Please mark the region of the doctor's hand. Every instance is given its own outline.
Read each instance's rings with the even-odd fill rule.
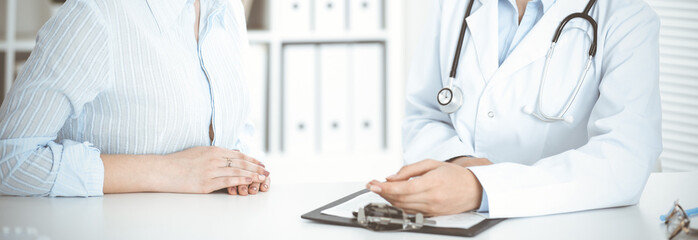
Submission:
[[[425,160],[417,163],[405,166],[396,174],[386,178],[387,182],[372,181],[367,184],[367,188],[384,198],[393,205],[402,209],[409,213],[419,212],[429,216],[434,216],[456,214],[475,209],[480,206],[482,195],[482,185],[471,171],[456,164],[430,160]]]

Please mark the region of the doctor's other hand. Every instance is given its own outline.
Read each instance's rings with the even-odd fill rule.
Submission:
[[[215,147],[207,146],[205,147],[196,147],[172,154],[166,155],[165,159],[168,163],[164,165],[164,172],[168,173],[163,179],[167,180],[161,183],[166,192],[199,193],[209,193],[217,190],[240,185],[246,186],[251,184],[264,182],[267,178],[269,173],[261,162],[238,151]]]
[[[464,167],[470,167],[477,166],[490,165],[493,163],[486,158],[479,158],[463,156],[464,157],[461,157],[455,158],[447,162],[449,162]]]
[[[372,181],[367,184],[367,188],[381,196],[393,205],[402,209],[409,213],[419,212],[429,216],[435,216],[456,214],[475,209],[480,206],[482,195],[482,186],[474,174],[468,169],[456,164],[430,160],[425,160],[417,163],[405,166],[396,174],[386,178],[387,182]]]

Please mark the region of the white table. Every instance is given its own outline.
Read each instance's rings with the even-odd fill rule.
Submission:
[[[324,183],[320,184],[274,184],[270,192],[248,197],[232,196],[221,193],[204,195],[144,193],[140,194],[117,194],[91,198],[50,198],[0,197],[0,226],[18,226],[36,228],[40,234],[55,239],[330,239],[455,239],[456,237],[410,233],[377,233],[362,229],[321,224],[301,219],[300,215],[363,188],[364,183]],[[657,217],[669,209],[677,197],[685,207],[698,207],[698,172],[683,173],[656,173],[651,176],[639,204],[632,206],[530,218],[508,219],[477,236],[477,239],[664,239],[664,229]]]

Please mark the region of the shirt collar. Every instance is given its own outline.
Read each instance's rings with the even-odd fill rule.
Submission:
[[[188,4],[193,3],[193,0],[147,0],[147,4],[157,23],[161,31],[165,30],[170,26],[175,23],[178,18],[183,12],[183,11]]]
[[[151,12],[155,18],[161,31],[168,28],[176,23],[177,19],[183,14],[186,7],[193,4],[195,0],[147,0],[148,6]],[[221,15],[213,19],[222,20],[221,14],[226,5],[224,0],[201,0],[201,13],[200,17],[203,18],[207,17],[207,11],[205,8],[206,4],[210,4],[211,7],[209,12],[212,14]]]
[[[543,12],[547,12],[547,10],[558,0],[530,0],[533,2],[542,2]],[[516,0],[508,0],[513,7],[517,9]]]

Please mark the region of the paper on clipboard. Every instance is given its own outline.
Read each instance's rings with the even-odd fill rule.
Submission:
[[[367,192],[341,204],[328,209],[323,210],[321,213],[323,214],[347,218],[353,218],[353,212],[370,203],[388,203],[387,201],[378,195],[372,192]],[[469,228],[487,219],[487,216],[474,212],[468,212],[459,214],[428,218],[437,222],[433,227],[450,228]]]

